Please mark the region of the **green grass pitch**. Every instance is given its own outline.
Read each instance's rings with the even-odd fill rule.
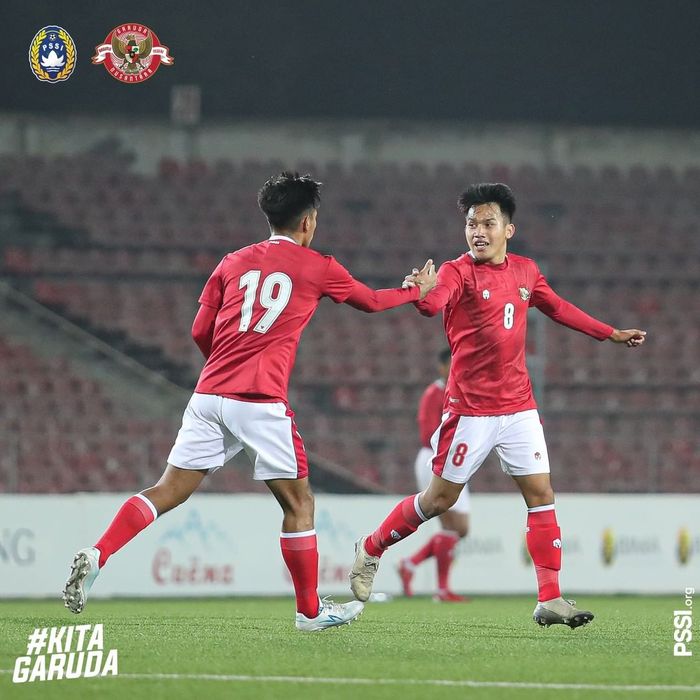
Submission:
[[[522,597],[481,597],[467,604],[437,604],[424,598],[368,604],[362,617],[350,626],[318,633],[298,633],[294,628],[292,599],[132,600],[91,601],[82,615],[74,616],[63,609],[59,601],[1,601],[0,610],[0,698],[102,698],[120,700],[198,698],[341,700],[348,698],[445,700],[459,698],[519,700],[535,698],[596,699],[635,697],[648,699],[700,697],[700,632],[695,624],[692,658],[673,657],[673,610],[678,608],[678,597],[584,597],[579,600],[597,614],[591,625],[574,630],[560,626],[540,629],[531,619],[533,599]],[[10,672],[16,657],[25,654],[28,634],[36,627],[104,623],[105,649],[119,649],[119,677],[12,684]],[[651,689],[646,686],[678,686]]]

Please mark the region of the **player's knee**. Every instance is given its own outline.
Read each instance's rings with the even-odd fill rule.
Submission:
[[[187,492],[179,491],[175,489],[163,489],[159,491],[158,498],[158,504],[157,508],[160,514],[164,513],[177,507],[186,501],[191,494]]]
[[[313,494],[309,489],[298,493],[290,494],[286,500],[285,507],[284,509],[297,517],[313,517],[314,509],[314,498]]]
[[[525,495],[529,507],[534,507],[542,505],[546,505],[554,503],[554,492],[550,484],[545,485],[539,485],[529,488]]]
[[[467,522],[461,522],[456,525],[455,530],[460,538],[464,538],[468,535],[469,531],[469,526]]]
[[[420,500],[420,506],[423,513],[427,518],[432,518],[443,514],[454,504],[456,498],[452,499],[450,494],[444,493],[431,493],[427,491],[422,496]]]
[[[312,492],[308,491],[302,499],[301,504],[303,514],[308,516],[313,517],[314,512],[315,502],[314,496]]]
[[[180,505],[187,501],[192,494],[192,491],[178,491],[173,494],[172,499],[175,507]]]

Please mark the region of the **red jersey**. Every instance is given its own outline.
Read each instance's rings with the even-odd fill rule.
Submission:
[[[423,447],[430,447],[430,440],[433,434],[440,424],[442,420],[445,389],[445,382],[441,379],[437,379],[426,388],[420,400],[418,414],[418,423],[421,442]]]
[[[525,361],[527,309],[532,305],[557,322],[600,340],[608,339],[614,328],[592,317],[557,295],[550,287],[534,261],[518,255],[508,254],[504,262],[498,265],[478,264],[468,252],[455,260],[444,263],[439,269],[437,286],[416,306],[423,315],[432,316],[442,309],[445,332],[453,355],[445,398],[445,410],[455,414],[481,416],[510,414],[534,408],[536,404]]]
[[[199,299],[201,307],[193,328],[193,336],[207,358],[196,387],[195,392],[254,401],[286,401],[289,380],[301,334],[315,311],[321,298],[327,296],[337,303],[345,302],[365,311],[379,311],[418,299],[420,292],[417,288],[408,289],[372,290],[356,280],[335,259],[298,244],[290,237],[274,235],[269,239],[226,255],[209,278]]]

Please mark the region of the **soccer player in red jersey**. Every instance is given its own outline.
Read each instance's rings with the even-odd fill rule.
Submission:
[[[422,315],[433,316],[442,310],[445,330],[453,357],[446,392],[446,410],[433,446],[431,483],[425,491],[401,501],[376,530],[356,543],[356,557],[350,576],[354,596],[363,602],[369,596],[382,553],[391,545],[413,533],[421,523],[446,511],[455,503],[464,486],[494,448],[498,454],[503,471],[514,479],[527,503],[527,547],[534,564],[538,583],[538,601],[532,617],[539,625],[564,624],[574,628],[593,620],[593,614],[562,598],[559,587],[562,539],[556,518],[547,449],[525,362],[526,314],[532,305],[557,322],[598,339],[638,348],[644,341],[646,332],[638,329],[619,330],[590,316],[554,293],[532,259],[507,253],[507,242],[514,234],[515,199],[509,187],[502,184],[480,184],[469,187],[458,200],[466,219],[467,253],[440,266],[436,288],[416,305]],[[413,283],[409,275],[404,284]]]
[[[296,591],[296,628],[305,631],[316,631],[351,622],[362,612],[363,604],[355,601],[340,605],[318,597],[318,555],[314,521],[314,500],[308,484],[308,465],[304,446],[287,401],[288,384],[300,337],[323,296],[371,313],[422,299],[437,281],[431,260],[415,278],[416,288],[373,290],[353,278],[333,257],[314,252],[310,247],[315,232],[321,185],[309,177],[285,172],[267,181],[258,194],[258,204],[268,220],[271,236],[265,241],[248,246],[225,256],[209,278],[199,299],[200,306],[191,332],[206,361],[160,481],[127,500],[97,543],[76,553],[63,595],[65,604],[73,613],[81,613],[92,584],[108,558],[161,515],[183,503],[197,488],[207,473],[221,467],[243,449],[253,462],[255,480],[264,480],[283,510],[280,547]]]
[[[439,515],[443,530],[437,533],[413,555],[400,561],[398,569],[404,593],[408,597],[413,596],[412,583],[415,567],[430,557],[435,557],[438,577],[438,591],[433,600],[444,602],[464,602],[468,599],[450,590],[448,584],[449,572],[453,562],[457,543],[468,534],[469,522],[469,490],[466,483],[456,501],[447,511]],[[418,423],[422,446],[417,455],[414,467],[418,488],[422,490],[428,488],[432,474],[432,459],[431,439],[442,421],[446,382],[449,374],[451,351],[447,348],[439,352],[438,363],[439,378],[431,383],[425,390],[420,401],[418,415]]]

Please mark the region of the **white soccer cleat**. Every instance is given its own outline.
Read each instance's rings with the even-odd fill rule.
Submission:
[[[352,569],[349,575],[351,589],[355,597],[358,601],[365,602],[369,599],[372,591],[373,581],[378,569],[380,558],[367,554],[364,544],[366,537],[361,537],[355,544],[355,558]]]
[[[571,600],[567,600],[561,597],[538,603],[533,613],[533,618],[539,625],[548,627],[553,624],[563,624],[568,626],[574,628],[587,624],[594,619],[594,615],[589,611],[577,609],[575,601]]]
[[[330,600],[326,597],[321,601],[318,615],[313,618],[308,618],[304,614],[297,612],[296,617],[296,628],[301,631],[311,632],[320,631],[334,627],[349,624],[356,619],[362,612],[364,607],[363,603],[356,601],[351,601],[347,603],[336,603]]]
[[[99,573],[99,560],[100,552],[94,547],[88,547],[79,551],[74,557],[69,577],[65,585],[62,595],[65,607],[75,614],[79,614],[83,609],[87,600],[87,596],[93,584]]]

